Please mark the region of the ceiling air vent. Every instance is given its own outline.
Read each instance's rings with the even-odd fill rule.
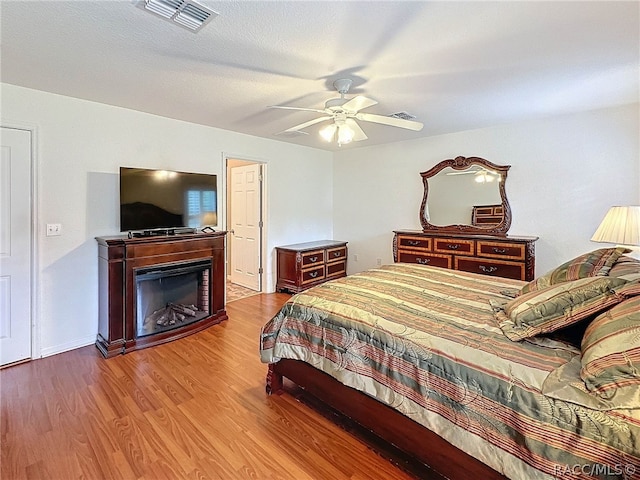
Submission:
[[[402,111],[403,112],[398,112],[387,116],[391,117],[406,120],[412,120],[416,119],[416,117],[406,112]]]
[[[193,32],[197,32],[206,25],[209,21],[218,16],[218,13],[204,6],[193,0],[138,0],[137,6],[162,18],[178,25]]]

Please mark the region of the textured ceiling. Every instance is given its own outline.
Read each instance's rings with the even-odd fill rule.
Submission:
[[[337,96],[331,82],[344,76],[355,80],[351,93],[361,93],[380,102],[365,112],[386,115],[405,110],[426,125],[420,133],[360,122],[370,139],[340,147],[353,148],[410,139],[563,113],[638,102],[640,65],[640,2],[625,2],[490,2],[242,1],[200,1],[220,14],[196,35],[137,8],[134,1],[0,1],[1,28],[0,77],[2,82],[104,103],[262,137],[332,150],[339,147],[322,141],[317,133],[322,124],[305,129],[310,134],[290,137],[275,134],[316,117],[316,113],[268,109],[269,104],[322,108],[326,100]]]

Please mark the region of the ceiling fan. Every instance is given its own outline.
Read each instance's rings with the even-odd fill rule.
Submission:
[[[326,141],[336,140],[339,145],[346,144],[352,141],[360,141],[368,138],[356,120],[375,123],[418,131],[423,128],[423,124],[417,121],[391,116],[386,116],[359,112],[362,110],[377,104],[375,100],[359,95],[350,99],[344,98],[352,84],[352,79],[339,79],[332,83],[341,96],[326,101],[324,109],[283,106],[270,106],[269,108],[316,112],[324,115],[314,119],[286,129],[283,133],[297,132],[310,126],[327,121],[333,121],[319,132]]]

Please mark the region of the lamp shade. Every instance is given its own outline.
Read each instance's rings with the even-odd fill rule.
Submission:
[[[608,211],[600,225],[590,240],[595,242],[610,243],[620,245],[640,245],[640,206],[614,206]]]

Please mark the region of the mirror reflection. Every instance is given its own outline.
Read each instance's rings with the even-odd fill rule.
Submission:
[[[429,195],[425,212],[426,220],[433,225],[442,226],[456,224],[479,225],[495,225],[502,221],[494,216],[491,221],[483,216],[484,209],[479,209],[480,215],[474,215],[474,207],[489,207],[493,212],[496,205],[500,206],[502,202],[499,189],[499,184],[503,179],[498,172],[474,165],[466,170],[458,171],[448,167],[429,179]]]
[[[510,166],[497,165],[479,157],[457,157],[453,159],[444,160],[429,170],[421,173],[424,186],[424,193],[420,213],[420,219],[424,231],[439,231],[449,233],[471,233],[501,235],[506,235],[511,223],[511,212],[506,196],[505,183]]]

